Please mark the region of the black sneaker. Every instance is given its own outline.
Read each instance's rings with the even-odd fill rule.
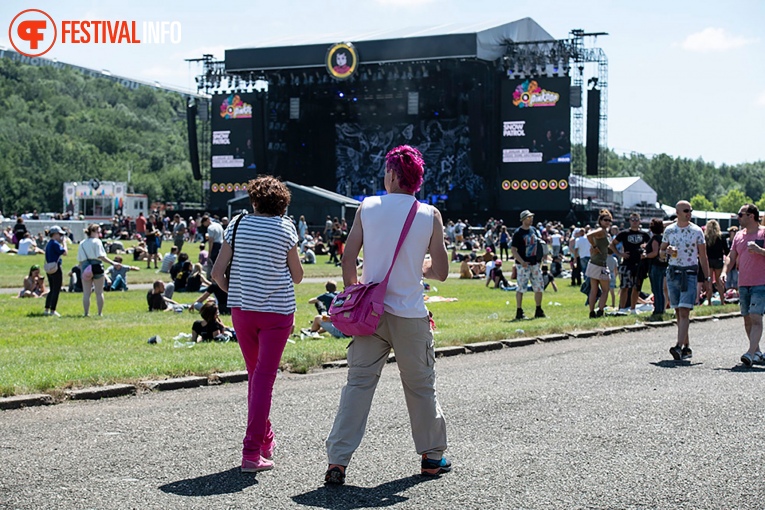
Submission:
[[[521,320],[526,319],[523,309],[519,308],[517,311],[515,320]]]
[[[589,314],[589,318],[591,318],[592,319],[597,317],[597,315],[595,311],[590,311]]]
[[[681,360],[682,358],[682,348],[678,345],[677,345],[669,349],[670,353],[674,359],[675,360]]]
[[[596,317],[603,317],[604,315],[604,309],[600,308],[596,313]]]
[[[546,316],[542,308],[541,307],[537,307],[535,313],[534,318],[546,318]]]
[[[692,350],[689,346],[685,346],[682,348],[681,355],[682,359],[688,359],[692,358]]]
[[[441,474],[451,471],[452,464],[447,458],[443,457],[438,460],[434,460],[427,458],[426,454],[423,454],[421,464],[421,474],[425,476],[438,476]]]
[[[336,485],[343,485],[345,481],[345,467],[338,465],[330,465],[325,475],[325,484]]]

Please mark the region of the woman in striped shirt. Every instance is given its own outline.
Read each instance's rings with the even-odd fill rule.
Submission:
[[[284,215],[291,199],[290,192],[284,184],[272,176],[262,176],[249,182],[247,187],[254,213],[233,218],[225,232],[224,241],[212,272],[212,277],[228,295],[228,304],[232,312],[232,320],[244,358],[249,377],[248,400],[248,422],[243,444],[241,472],[256,472],[273,468],[272,458],[275,444],[274,436],[269,418],[273,387],[282,354],[289,336],[293,332],[296,304],[293,284],[301,283],[303,272],[297,245],[298,237],[294,224]],[[228,278],[225,273],[230,261],[231,266]]]

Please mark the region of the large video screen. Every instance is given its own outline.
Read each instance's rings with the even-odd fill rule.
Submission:
[[[499,183],[499,208],[503,210],[534,210],[561,211],[570,209],[569,179],[571,158],[570,133],[570,80],[565,77],[540,77],[534,78],[507,80],[502,81],[501,116],[501,162]]]
[[[211,129],[212,133],[211,158],[210,208],[216,210],[226,210],[228,200],[244,193],[244,183],[257,176],[257,169],[255,164],[254,135],[254,122],[256,114],[256,93],[232,93],[223,95],[217,95],[212,98],[212,112]]]

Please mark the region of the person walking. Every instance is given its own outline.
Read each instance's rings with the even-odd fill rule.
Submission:
[[[222,290],[228,293],[228,305],[231,309],[233,324],[248,373],[248,418],[242,453],[241,472],[256,472],[274,468],[272,460],[276,443],[271,423],[269,418],[273,388],[282,354],[288,339],[294,328],[294,315],[296,308],[294,285],[302,282],[303,270],[298,251],[297,234],[294,224],[284,215],[292,197],[285,184],[271,176],[262,176],[248,182],[247,189],[254,214],[241,215],[232,221],[226,230],[223,244],[212,271],[212,277]],[[230,274],[226,275],[230,262]]]
[[[391,269],[394,254],[404,223],[416,201],[414,195],[423,184],[424,164],[421,153],[415,148],[404,145],[387,152],[384,181],[387,195],[367,197],[358,210],[347,241],[346,253],[341,264],[345,286],[357,284],[356,258],[364,247],[364,263],[361,278],[362,283],[381,282],[390,268],[390,275],[384,300],[384,312],[374,335],[355,336],[348,347],[348,380],[342,391],[338,410],[326,444],[329,465],[325,477],[326,484],[343,484],[352,455],[362,440],[376,387],[391,350],[395,350],[397,363],[404,391],[416,453],[421,456],[421,475],[436,476],[451,470],[451,462],[443,456],[447,446],[446,423],[436,395],[434,339],[423,297],[421,278],[445,281],[448,275],[449,264],[443,236],[443,222],[440,212],[434,206],[419,204],[409,232]]]
[[[60,314],[56,310],[59,297],[63,283],[63,275],[61,267],[61,256],[69,254],[66,240],[63,229],[56,225],[49,228],[49,235],[51,239],[46,245],[45,256],[46,265],[56,263],[56,271],[52,273],[47,271],[50,288],[46,301],[44,315],[60,317]]]
[[[91,295],[94,290],[96,294],[97,308],[98,315],[102,316],[104,304],[104,285],[105,277],[104,273],[103,262],[107,262],[112,265],[115,263],[107,257],[105,250],[99,236],[101,229],[98,224],[91,224],[87,230],[88,237],[80,243],[78,253],[78,262],[80,266],[83,282],[83,302],[84,316],[88,318],[90,307]]]
[[[511,251],[517,267],[517,290],[516,295],[517,311],[515,320],[521,320],[526,318],[522,307],[523,297],[530,281],[533,290],[536,308],[534,318],[542,318],[546,316],[541,306],[543,295],[544,285],[540,265],[535,254],[540,240],[536,230],[533,226],[534,215],[528,210],[524,210],[520,215],[521,225],[512,236]]]
[[[172,231],[173,241],[174,245],[178,248],[178,252],[181,253],[182,249],[185,239],[185,235],[187,231],[187,225],[185,221],[181,218],[180,214],[175,214],[173,224]]]
[[[636,307],[642,283],[642,275],[640,271],[640,266],[645,252],[644,247],[650,240],[650,236],[641,230],[640,225],[641,219],[639,213],[631,213],[629,219],[629,228],[620,232],[612,239],[610,249],[622,259],[619,269],[621,279],[620,286],[620,312],[628,312],[632,314],[638,314]],[[617,247],[621,244],[623,250],[621,253]]]
[[[668,288],[671,308],[675,309],[677,321],[677,344],[670,349],[670,353],[675,360],[692,358],[692,350],[689,344],[689,317],[697,298],[697,274],[700,265],[705,278],[704,286],[708,292],[711,288],[709,268],[705,246],[705,239],[701,228],[690,222],[693,209],[688,201],[681,201],[676,204],[677,214],[677,223],[673,224],[666,228],[660,250],[661,256],[669,256],[669,265],[667,273]]]
[[[722,236],[719,223],[714,219],[708,221],[704,230],[707,254],[714,288],[718,290],[721,305],[725,302],[725,287],[721,280],[721,273],[724,266],[725,259],[728,255],[730,250],[726,241]],[[713,292],[707,295],[707,297],[710,307],[712,304]]]
[[[607,262],[608,250],[611,239],[608,233],[613,219],[611,214],[606,208],[599,212],[598,227],[586,235],[591,247],[591,256],[587,266],[585,276],[590,279],[589,308],[589,318],[603,317],[606,300],[607,301],[610,283],[610,273]],[[598,289],[600,289],[600,295],[597,313],[595,309],[595,303],[598,298]]]
[[[724,284],[729,271],[738,266],[739,305],[744,321],[744,326],[749,342],[749,348],[740,358],[745,366],[750,367],[756,363],[765,363],[765,357],[760,348],[760,342],[763,330],[763,316],[765,309],[765,226],[759,225],[760,213],[756,205],[752,204],[743,204],[738,213],[738,220],[741,228],[734,238],[728,260],[721,274],[721,279]]]
[[[652,218],[649,229],[653,235],[646,248],[646,259],[651,261],[649,272],[649,279],[654,301],[653,319],[660,319],[666,311],[665,286],[666,273],[668,265],[666,257],[660,255],[660,248],[662,243],[664,228],[664,221],[660,218]]]

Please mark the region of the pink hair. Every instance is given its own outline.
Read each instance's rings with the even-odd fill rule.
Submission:
[[[389,151],[386,156],[386,171],[391,171],[395,172],[400,184],[401,189],[409,193],[415,193],[419,191],[423,182],[424,168],[424,162],[421,154],[418,149],[407,145],[401,145]]]

